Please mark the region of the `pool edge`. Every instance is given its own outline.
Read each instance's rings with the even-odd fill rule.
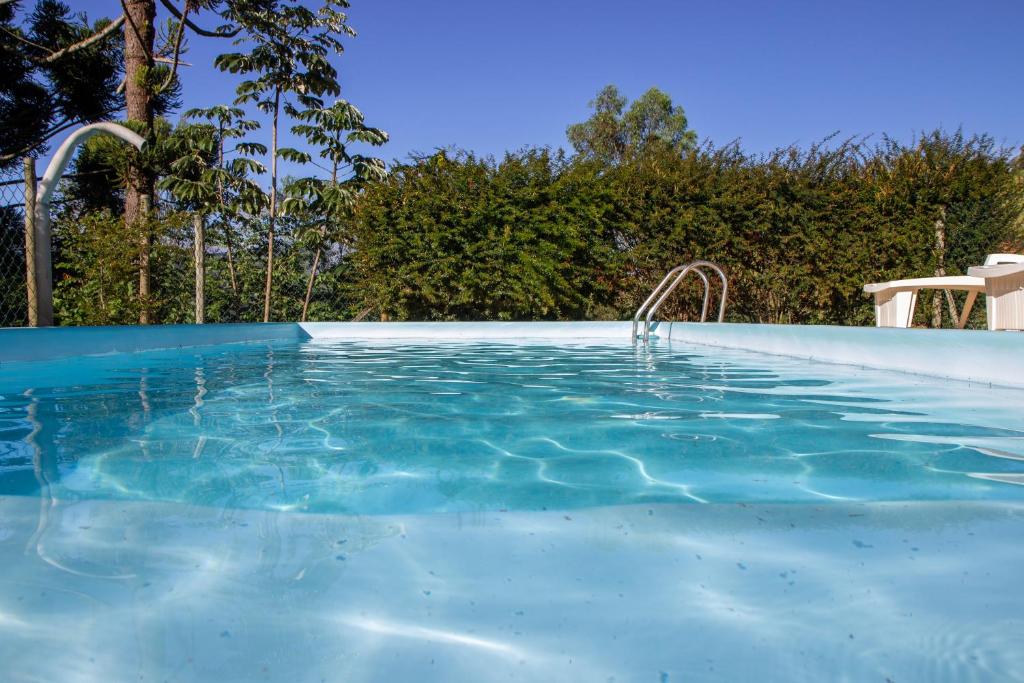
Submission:
[[[1005,332],[731,323],[699,323],[677,322],[656,324],[654,345],[668,341],[802,359],[817,362],[1004,387],[1024,388],[1024,334]],[[85,356],[160,350],[243,342],[323,340],[433,340],[494,341],[499,340],[618,341],[629,345],[631,321],[542,322],[365,322],[259,323],[101,327],[0,328],[0,363],[54,360]]]

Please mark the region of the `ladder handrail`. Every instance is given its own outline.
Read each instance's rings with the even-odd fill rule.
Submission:
[[[696,261],[691,264],[698,268],[709,268],[715,271],[721,281],[722,285],[721,297],[717,322],[724,322],[724,316],[726,308],[728,289],[728,279],[723,269],[715,263],[708,261]]]
[[[705,322],[707,318],[708,308],[710,293],[710,282],[706,274],[699,267],[695,267],[693,271],[700,277],[704,286],[704,295],[700,322]]]
[[[722,284],[722,291],[717,322],[723,322],[727,299],[728,287],[728,281],[723,269],[713,262],[702,260],[697,260],[688,264],[674,268],[668,273],[638,310],[633,319],[633,343],[636,344],[638,322],[645,309],[647,309],[643,338],[645,344],[649,344],[649,333],[654,314],[679,284],[691,272],[696,272],[701,279],[705,287],[705,293],[702,310],[701,322],[706,322],[710,289],[710,284],[707,276],[702,269],[709,268],[717,274]],[[663,293],[664,286],[673,276],[677,276]],[[659,298],[651,306],[651,301],[660,294]]]
[[[645,310],[655,299],[663,288],[673,276],[686,267],[686,264],[675,267],[669,271],[637,310],[632,320],[632,337],[635,344],[639,319]]]
[[[693,264],[688,264],[683,269],[668,288],[664,292],[656,302],[649,308],[645,317],[645,321],[643,339],[645,345],[649,344],[649,335],[653,317],[657,310],[680,283],[691,271],[701,273]],[[707,281],[706,275],[703,280]]]

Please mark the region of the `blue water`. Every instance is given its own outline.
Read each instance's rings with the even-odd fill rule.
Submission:
[[[243,344],[0,365],[0,681],[156,681],[216,682],[487,681],[1011,681],[1024,680],[1024,596],[1018,589],[1024,549],[1024,392],[661,342],[648,350],[615,343],[391,343],[322,341]]]
[[[63,497],[167,501],[236,508],[375,514],[486,510],[534,510],[658,502],[789,502],[1007,499],[1024,500],[1024,393],[748,356],[705,355],[666,346],[647,351],[623,345],[387,344],[325,342],[234,345],[125,357],[80,359],[55,371],[60,383],[25,384],[25,378],[0,383],[0,494],[31,494],[44,485]]]

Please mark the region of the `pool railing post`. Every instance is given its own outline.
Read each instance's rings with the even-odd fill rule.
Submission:
[[[52,326],[54,321],[52,287],[52,265],[51,258],[52,242],[50,216],[50,202],[54,191],[76,148],[88,139],[96,135],[110,135],[131,144],[141,150],[144,140],[141,136],[122,125],[110,122],[99,122],[80,127],[69,136],[56,151],[37,189],[35,200],[35,252],[34,256],[37,321],[38,326]]]

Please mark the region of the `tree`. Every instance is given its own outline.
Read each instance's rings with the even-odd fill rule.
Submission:
[[[154,94],[154,48],[156,5],[155,0],[124,0],[125,14],[125,49],[124,54],[125,94],[127,119],[147,138],[152,138],[154,113],[153,100]],[[155,178],[147,172],[141,163],[132,163],[128,173],[124,209],[124,218],[128,226],[134,227],[143,225],[154,191]],[[144,302],[140,310],[139,324],[148,324],[150,320],[150,306],[146,303],[150,296],[150,237],[147,230],[139,230],[139,297]]]
[[[205,176],[204,189],[209,192],[207,205],[218,216],[218,225],[224,237],[232,293],[237,300],[239,294],[238,279],[235,271],[232,221],[244,213],[253,214],[262,209],[266,198],[255,184],[249,181],[249,174],[261,174],[265,172],[265,167],[250,157],[264,155],[268,152],[265,145],[244,140],[246,133],[259,129],[259,123],[246,118],[242,109],[224,105],[217,105],[206,109],[191,109],[184,114],[185,120],[205,120],[214,127],[213,138],[216,149],[216,161],[211,173]],[[226,148],[228,141],[234,141],[234,147]],[[198,188],[188,188],[190,193],[196,192]]]
[[[155,43],[156,0],[121,0],[124,8],[124,83],[127,119],[148,139],[152,134],[154,116],[160,112],[159,101],[172,95],[179,86],[177,75],[186,27],[199,35],[224,38],[236,36],[242,28],[229,25],[210,31],[201,28],[189,18],[189,13],[203,9],[218,10],[223,18],[236,19],[248,13],[250,3],[262,7],[264,3],[239,0],[222,3],[217,0],[186,0],[184,11],[179,11],[171,0],[159,0],[175,18],[168,25],[170,30],[158,50]],[[125,194],[124,212],[125,220],[129,225],[142,222],[154,194],[156,177],[139,161],[130,165]],[[142,230],[139,248],[139,297],[145,301],[150,295],[150,273],[149,264],[151,241],[147,232]],[[144,305],[140,310],[140,324],[149,323],[149,307]],[[170,61],[170,66],[158,65],[157,60]]]
[[[216,58],[215,65],[223,71],[254,76],[238,85],[236,104],[254,103],[262,111],[271,115],[270,171],[271,181],[269,204],[266,275],[264,291],[264,322],[269,322],[270,314],[274,259],[274,234],[278,211],[278,157],[301,163],[309,161],[309,155],[290,148],[280,148],[278,142],[281,113],[294,117],[302,109],[323,107],[320,97],[327,95],[337,96],[340,92],[336,70],[328,60],[329,56],[343,53],[343,46],[337,35],[356,35],[347,23],[347,16],[338,9],[348,7],[347,0],[326,0],[316,13],[301,5],[273,6],[262,12],[252,12],[245,17],[246,37],[236,42],[250,46],[250,52],[221,54]],[[294,97],[300,107],[292,103],[289,97]]]
[[[683,156],[664,146],[612,166],[579,155],[567,161],[534,148],[497,161],[444,152],[395,166],[385,181],[370,184],[356,196],[351,222],[356,239],[350,258],[357,271],[352,290],[363,297],[363,304],[396,319],[462,319],[627,318],[668,269],[695,259],[709,259],[725,266],[731,287],[727,318],[736,321],[815,324],[871,324],[875,320],[870,302],[861,289],[865,283],[931,274],[936,268],[935,226],[944,206],[944,266],[952,275],[1013,243],[1012,227],[1024,200],[1011,156],[985,139],[935,131],[907,145],[868,145],[863,139],[825,140],[806,148],[786,147],[764,155],[748,154],[735,144],[717,148],[708,143]],[[693,319],[700,314],[701,284],[693,278],[660,309],[660,315]]]
[[[57,0],[41,0],[29,17],[27,30],[12,26],[16,2],[0,4],[0,29],[16,41],[17,47],[4,41],[1,67],[14,76],[0,91],[0,125],[15,132],[5,140],[0,156],[0,165],[11,162],[17,155],[40,151],[51,137],[78,124],[109,118],[124,106],[130,126],[151,139],[154,117],[177,105],[179,87],[174,70],[156,64],[165,48],[155,49],[156,0],[126,0],[121,4],[125,12],[112,21],[104,19],[91,27],[83,17],[72,16],[68,7]],[[124,215],[129,224],[143,226],[147,201],[152,197],[154,180],[140,156],[131,163],[124,195]],[[139,298],[144,301],[149,297],[150,282],[149,265],[150,239],[146,230],[139,229]],[[143,304],[139,309],[141,323],[149,322],[149,307]],[[175,47],[175,68],[182,38],[179,32]]]
[[[248,176],[264,172],[264,166],[244,154],[265,153],[265,148],[255,143],[238,142],[233,151],[243,153],[225,162],[224,142],[226,135],[239,134],[249,126],[244,123],[234,127],[227,125],[237,118],[238,112],[229,108],[215,108],[207,111],[218,125],[186,123],[179,126],[166,143],[173,161],[159,186],[166,189],[193,214],[193,248],[195,267],[195,322],[204,323],[205,231],[207,216],[216,211],[224,223],[241,212],[256,213],[263,207],[265,195]],[[234,291],[237,297],[237,287],[229,248],[228,253]]]
[[[345,238],[340,229],[354,199],[354,193],[368,181],[383,179],[386,175],[385,164],[381,159],[351,153],[348,148],[351,143],[360,142],[376,146],[384,145],[388,139],[387,133],[379,129],[366,126],[362,112],[347,101],[339,100],[330,106],[308,109],[299,113],[296,118],[304,122],[292,127],[293,132],[303,137],[309,144],[320,148],[319,155],[330,163],[330,180],[326,181],[311,178],[294,184],[286,194],[296,203],[308,202],[308,210],[319,218],[320,228],[310,237],[315,244],[315,255],[309,275],[302,307],[301,320],[305,323],[322,253],[329,234],[329,225],[335,228],[334,240],[340,241]]]
[[[0,3],[0,32],[5,36],[0,43],[0,128],[0,167],[16,164],[21,156],[42,154],[47,142],[56,135],[75,126],[104,119],[123,107],[123,98],[118,89],[121,55],[121,42],[118,30],[124,22],[124,16],[114,20],[102,19],[91,24],[84,15],[72,15],[68,6],[56,0],[41,0],[27,17],[23,27],[15,24],[19,1]]]
[[[567,127],[567,137],[579,156],[609,164],[617,164],[656,149],[666,149],[679,154],[694,149],[696,142],[696,133],[688,128],[688,122],[682,107],[673,105],[671,97],[653,86],[626,109],[627,100],[614,85],[607,85],[589,104],[595,113],[586,121]]]

